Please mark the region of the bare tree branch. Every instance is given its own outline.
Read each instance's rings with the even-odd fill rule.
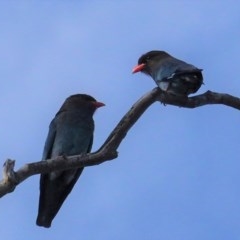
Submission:
[[[15,161],[9,159],[4,163],[3,172],[3,178],[0,182],[0,197],[15,190],[15,187],[30,176],[37,174],[50,172],[54,170],[64,170],[79,167],[84,167],[97,165],[109,160],[115,159],[118,155],[117,150],[122,141],[130,129],[136,122],[150,105],[157,101],[161,101],[164,105],[168,104],[188,108],[194,108],[209,104],[222,104],[240,110],[240,99],[236,97],[226,94],[216,93],[209,91],[203,94],[188,98],[171,95],[163,92],[158,88],[154,88],[153,90],[146,94],[134,104],[121,120],[97,152],[89,154],[85,154],[68,157],[61,156],[55,159],[51,159],[27,164],[15,172],[14,169],[14,165]]]

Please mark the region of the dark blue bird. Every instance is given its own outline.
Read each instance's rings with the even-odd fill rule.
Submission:
[[[202,69],[199,69],[192,65],[180,60],[173,57],[167,53],[163,51],[159,51],[155,50],[156,51],[151,51],[141,56],[138,61],[138,66],[134,67],[132,72],[135,73],[140,71],[148,75],[150,75],[159,87],[162,90],[175,95],[183,96],[187,96],[190,94],[197,92],[203,83]]]
[[[92,117],[97,108],[104,106],[104,104],[96,101],[93,97],[83,94],[76,94],[67,98],[58,112],[50,124],[49,131],[45,144],[43,155],[43,160],[54,158],[61,155],[66,156],[76,155],[90,152],[92,146],[93,140],[94,122]],[[63,171],[56,171],[46,174],[41,174],[40,181],[40,193],[38,214],[36,224],[47,228],[51,226],[52,221],[75,184],[82,172],[84,168],[79,168]]]

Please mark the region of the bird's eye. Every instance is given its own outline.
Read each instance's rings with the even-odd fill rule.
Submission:
[[[145,60],[147,63],[150,59],[150,57],[148,55]]]

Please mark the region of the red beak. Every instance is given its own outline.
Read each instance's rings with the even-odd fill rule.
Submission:
[[[145,66],[145,63],[141,63],[143,64],[140,64],[134,67],[132,71],[132,73],[136,73],[140,71],[142,71]]]
[[[93,105],[97,108],[105,106],[105,104],[101,102],[93,102]]]

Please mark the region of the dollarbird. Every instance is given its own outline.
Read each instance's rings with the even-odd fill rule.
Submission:
[[[140,57],[138,61],[138,65],[134,67],[132,71],[133,73],[142,72],[146,74],[151,76],[161,90],[165,91],[165,92],[180,96],[187,96],[190,94],[197,92],[203,83],[202,69],[200,69],[179,59],[175,58],[166,52],[162,51],[155,50],[146,53]]]
[[[67,98],[53,119],[50,124],[47,138],[45,143],[42,160],[53,158],[57,158],[59,156],[68,156],[81,154],[90,152],[93,141],[94,126],[93,115],[97,108],[104,106],[105,104],[98,102],[91,96],[84,94],[76,94]],[[58,212],[67,197],[73,188],[76,182],[80,176],[83,170],[83,168],[60,171],[55,171],[45,174],[41,174],[40,179],[40,192],[38,214],[36,224],[48,228],[51,226],[52,221]]]

